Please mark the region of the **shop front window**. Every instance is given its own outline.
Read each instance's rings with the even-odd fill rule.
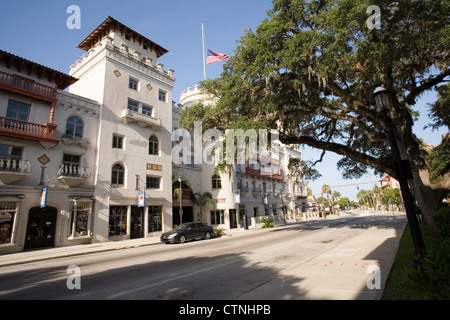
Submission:
[[[211,224],[213,225],[224,224],[224,210],[214,210],[216,211],[211,211]]]
[[[160,206],[149,206],[148,209],[148,233],[161,232],[162,230],[162,207]]]
[[[111,206],[110,208],[109,227],[109,236],[113,236],[126,235],[127,233],[127,207],[125,206]]]
[[[92,208],[92,203],[74,202],[72,207],[71,214],[71,220],[69,234],[69,238],[73,238],[84,237],[89,236],[89,220],[91,216]]]
[[[14,224],[14,220],[17,212],[17,202],[0,202],[0,244],[7,244],[12,242],[12,233]]]

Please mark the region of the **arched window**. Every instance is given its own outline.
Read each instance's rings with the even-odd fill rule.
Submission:
[[[65,135],[70,137],[77,138],[81,138],[83,135],[83,128],[84,126],[82,121],[79,117],[75,116],[72,116],[67,120],[66,131]]]
[[[149,155],[159,155],[159,141],[157,137],[155,136],[151,136],[149,140]]]
[[[221,189],[222,187],[221,183],[221,179],[219,175],[216,174],[212,176],[212,189]]]
[[[124,186],[124,175],[125,171],[123,166],[119,164],[115,164],[112,168],[112,177],[111,182],[114,187]]]

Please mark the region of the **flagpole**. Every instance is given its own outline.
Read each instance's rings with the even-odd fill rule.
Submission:
[[[205,47],[205,39],[204,28],[204,24],[202,20],[202,39],[203,57],[203,66],[204,76],[204,80],[206,80],[206,58],[205,56],[206,52]]]

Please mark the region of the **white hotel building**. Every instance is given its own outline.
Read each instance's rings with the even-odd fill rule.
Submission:
[[[172,91],[175,81],[173,70],[165,68],[157,61],[167,50],[116,20],[109,17],[77,46],[86,52],[71,68],[68,75],[0,50],[0,255],[34,248],[55,247],[158,236],[179,223],[180,200],[173,194],[173,183],[180,177],[189,182],[189,188],[181,200],[184,214],[183,221],[200,221],[227,228],[243,228],[243,217],[247,215],[250,226],[255,217],[274,214],[280,216],[283,204],[291,215],[306,210],[306,189],[303,181],[294,185],[286,180],[286,168],[289,157],[301,157],[299,150],[281,146],[279,173],[262,177],[258,168],[238,167],[230,174],[214,175],[214,165],[172,165],[172,132],[178,125],[179,114],[182,109],[205,98],[198,88],[184,92],[177,108],[172,102]],[[211,192],[217,204],[215,212],[206,206],[201,208],[194,204],[189,194]],[[241,195],[241,204],[236,204],[234,196],[239,191]],[[267,196],[267,204],[263,203],[263,195]],[[140,194],[145,201],[137,202]]]
[[[301,158],[301,153],[298,147],[284,145],[278,141],[274,141],[278,146],[278,152],[270,161],[271,172],[267,172],[258,164],[237,164],[230,171],[215,173],[215,166],[204,163],[200,165],[191,163],[179,165],[174,165],[173,174],[176,180],[179,177],[189,185],[193,190],[185,190],[187,194],[192,194],[210,192],[218,207],[214,210],[209,206],[199,207],[187,197],[182,200],[183,212],[189,214],[189,219],[203,222],[226,229],[256,227],[260,217],[273,217],[279,221],[283,219],[296,219],[301,217],[309,208],[305,181],[290,181],[288,177],[289,170],[288,165],[290,158]],[[181,93],[179,105],[173,109],[174,118],[173,123],[174,130],[179,127],[178,121],[182,110],[199,103],[206,104],[214,104],[213,99],[206,94],[196,85],[193,89],[189,88]],[[174,215],[178,214],[180,205],[175,199],[173,204]],[[238,194],[239,201],[235,201]],[[216,160],[220,159],[216,155]]]

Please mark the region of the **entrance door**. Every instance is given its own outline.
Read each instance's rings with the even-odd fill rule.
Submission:
[[[143,238],[144,236],[144,229],[143,225],[144,217],[144,208],[140,208],[136,206],[132,206],[131,209],[131,226],[130,239],[134,239]]]
[[[193,207],[183,207],[182,222],[183,223],[193,222],[194,221],[193,214]],[[178,207],[173,207],[173,225],[174,227],[180,225],[180,208]]]
[[[53,247],[54,243],[56,223],[57,212],[56,208],[51,207],[43,208],[37,208],[32,208],[29,212],[28,224],[27,225],[27,230],[24,249],[40,248],[47,247]]]
[[[229,210],[230,222],[230,229],[234,229],[237,228],[237,222],[236,213],[236,209],[231,209]]]

